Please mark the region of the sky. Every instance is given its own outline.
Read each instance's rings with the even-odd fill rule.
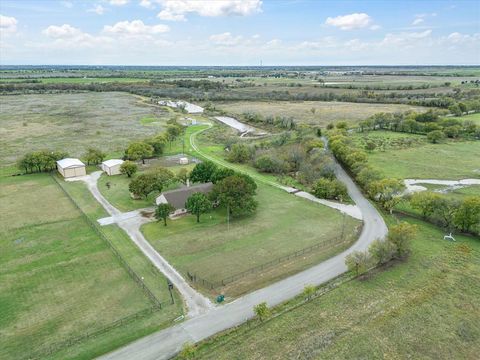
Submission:
[[[74,65],[238,65],[398,65],[480,65],[480,1],[429,1],[425,0],[403,1],[237,0],[16,0],[0,0],[0,65],[34,65],[51,64]]]

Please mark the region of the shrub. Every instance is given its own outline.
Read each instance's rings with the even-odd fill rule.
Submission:
[[[320,178],[314,186],[312,190],[314,195],[320,198],[327,199],[334,199],[342,201],[343,199],[347,197],[347,190],[345,185],[338,180],[334,179]]]

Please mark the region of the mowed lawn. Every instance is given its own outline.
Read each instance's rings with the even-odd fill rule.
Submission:
[[[419,232],[412,245],[413,251],[408,260],[381,271],[362,281],[355,280],[344,284],[324,295],[262,324],[258,321],[241,327],[236,331],[210,340],[201,347],[195,359],[387,359],[477,359],[480,352],[480,260],[480,244],[479,239],[457,236],[457,243],[444,241],[442,231],[428,224],[408,219],[419,226]],[[298,298],[291,303],[299,302],[304,298]]]
[[[142,231],[150,242],[173,266],[184,274],[188,272],[212,282],[216,282],[230,276],[318,243],[329,241],[323,247],[303,257],[299,257],[287,263],[283,263],[261,273],[257,273],[245,280],[235,282],[223,289],[216,289],[230,296],[235,296],[312,265],[348,247],[356,238],[360,222],[324,206],[296,197],[276,188],[259,184],[257,192],[258,210],[254,215],[239,219],[233,219],[228,226],[225,209],[221,208],[202,216],[198,225],[194,216],[187,216],[177,220],[169,220],[167,228],[158,222],[150,223],[143,226]],[[344,225],[345,241],[339,240]]]
[[[140,288],[129,276],[103,240],[98,236],[49,175],[41,174],[16,177],[0,178],[0,359],[28,358],[31,354],[42,351],[51,345],[103,327],[118,319],[150,307],[152,303]]]
[[[300,101],[296,102],[288,101],[238,101],[236,102],[217,102],[214,104],[215,108],[234,114],[241,114],[245,112],[256,113],[266,116],[281,116],[292,117],[300,123],[314,124],[324,126],[331,122],[339,121],[356,122],[364,119],[376,113],[383,112],[404,112],[410,110],[421,112],[425,111],[425,108],[406,105],[388,104],[379,104],[336,102],[312,101]]]
[[[456,180],[468,178],[480,178],[480,141],[455,141],[447,140],[439,144],[423,143],[414,143],[411,147],[399,148],[387,148],[384,150],[376,150],[368,153],[368,161],[374,167],[382,171],[385,176],[403,179],[409,178],[428,179],[437,179]],[[392,137],[392,133],[388,132],[373,132],[376,137],[382,136]],[[418,139],[418,136],[413,136],[412,139]]]

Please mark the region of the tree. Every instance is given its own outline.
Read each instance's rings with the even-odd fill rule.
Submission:
[[[120,167],[120,173],[126,175],[130,178],[131,177],[137,172],[138,168],[137,164],[131,161],[127,161],[124,161]]]
[[[216,183],[224,179],[229,176],[231,176],[235,174],[234,170],[228,168],[222,167],[217,167],[213,173],[211,181],[214,183]]]
[[[147,174],[153,176],[154,180],[152,191],[155,191],[162,192],[163,189],[169,185],[174,181],[175,177],[174,173],[168,169],[163,167],[159,167],[152,169],[150,173]]]
[[[178,172],[176,176],[176,179],[180,182],[186,185],[190,175],[188,169],[184,168],[181,168]]]
[[[260,155],[255,161],[254,166],[258,169],[263,172],[270,173],[274,173],[278,172],[281,168],[281,163],[280,165],[279,161],[268,155]]]
[[[320,178],[314,186],[312,190],[315,196],[325,199],[336,199],[342,201],[347,195],[347,190],[345,185],[338,180],[334,179]]]
[[[434,212],[439,199],[441,198],[441,195],[431,192],[427,191],[418,192],[413,194],[410,199],[410,204],[412,208],[420,211],[424,220],[431,216]]]
[[[136,196],[146,198],[154,189],[156,180],[154,174],[141,174],[131,181],[129,185],[129,191]]]
[[[459,205],[457,201],[449,199],[444,196],[440,195],[433,200],[433,205],[434,211],[433,215],[435,218],[439,218],[442,224],[447,230],[451,231],[453,225],[455,212]]]
[[[259,304],[254,306],[253,310],[256,315],[262,322],[271,315],[271,312],[266,302],[263,302]]]
[[[158,221],[163,220],[164,222],[164,226],[167,226],[167,220],[168,216],[176,209],[173,206],[167,203],[162,203],[157,206],[157,207],[155,211],[155,217]]]
[[[252,152],[251,150],[247,145],[238,143],[237,144],[233,144],[230,151],[228,155],[228,161],[232,162],[243,163],[247,162],[248,161],[252,158]]]
[[[382,175],[380,171],[371,167],[367,166],[366,165],[363,169],[358,172],[357,177],[358,182],[364,186],[366,188],[368,188],[370,184],[381,179]]]
[[[406,222],[402,222],[398,224],[391,227],[388,234],[388,239],[395,247],[395,254],[398,258],[402,258],[409,254],[410,250],[410,244],[413,239],[416,235],[417,230],[416,225],[413,225]]]
[[[146,140],[145,142],[152,146],[154,154],[157,156],[159,156],[163,154],[164,148],[167,141],[166,136],[163,134],[159,134],[155,136]]]
[[[186,205],[186,209],[193,214],[195,214],[197,218],[197,223],[201,222],[200,221],[200,215],[212,209],[212,202],[208,199],[206,195],[202,193],[193,193],[187,200]]]
[[[373,182],[369,187],[369,192],[373,199],[377,201],[388,211],[392,213],[394,206],[402,200],[401,195],[405,188],[403,182],[397,179],[390,178],[387,178]]]
[[[200,163],[195,165],[195,166],[190,175],[190,180],[193,182],[202,182],[200,183],[212,182],[213,178],[213,176],[217,168],[217,167],[213,162],[209,161],[207,161]]]
[[[454,224],[463,231],[466,232],[470,231],[474,226],[480,226],[480,196],[468,196],[461,202],[459,207],[455,210],[454,217]]]
[[[345,263],[349,271],[354,272],[356,276],[366,273],[372,265],[372,260],[370,254],[366,251],[355,251],[347,255],[345,259]]]
[[[220,205],[226,206],[230,214],[235,215],[242,215],[249,214],[255,211],[258,205],[254,198],[256,189],[256,185],[253,179],[247,175],[241,174],[235,174],[224,179],[216,183],[212,192],[212,198],[220,203]]]
[[[152,156],[153,156],[154,149],[150,144],[143,142],[132,142],[127,148],[125,152],[127,159],[135,161],[135,160],[139,160],[141,159],[143,164],[145,164],[144,158],[145,159]]]
[[[374,240],[369,247],[369,252],[373,259],[375,260],[376,264],[381,265],[386,263],[391,260],[396,250],[394,245],[390,241],[386,241],[378,239]]]
[[[434,130],[427,133],[427,138],[431,143],[435,144],[437,143],[445,137],[445,134],[440,130]]]
[[[86,161],[88,165],[92,164],[96,165],[102,162],[106,156],[106,154],[100,150],[96,148],[91,147],[87,149],[87,150],[83,157],[85,161]]]
[[[311,285],[306,285],[302,293],[306,300],[310,300],[315,294],[316,293],[316,289],[315,286]]]

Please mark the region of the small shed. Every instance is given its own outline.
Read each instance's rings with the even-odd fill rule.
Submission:
[[[120,168],[124,161],[120,159],[112,159],[104,161],[103,161],[101,165],[101,169],[108,175],[110,176],[112,175],[116,175],[120,174]]]
[[[179,158],[179,164],[183,165],[187,165],[189,163],[189,159],[186,157],[183,157]]]
[[[81,176],[86,176],[86,169],[85,164],[78,159],[74,158],[65,158],[57,161],[57,169],[60,174],[65,178],[69,178]]]

